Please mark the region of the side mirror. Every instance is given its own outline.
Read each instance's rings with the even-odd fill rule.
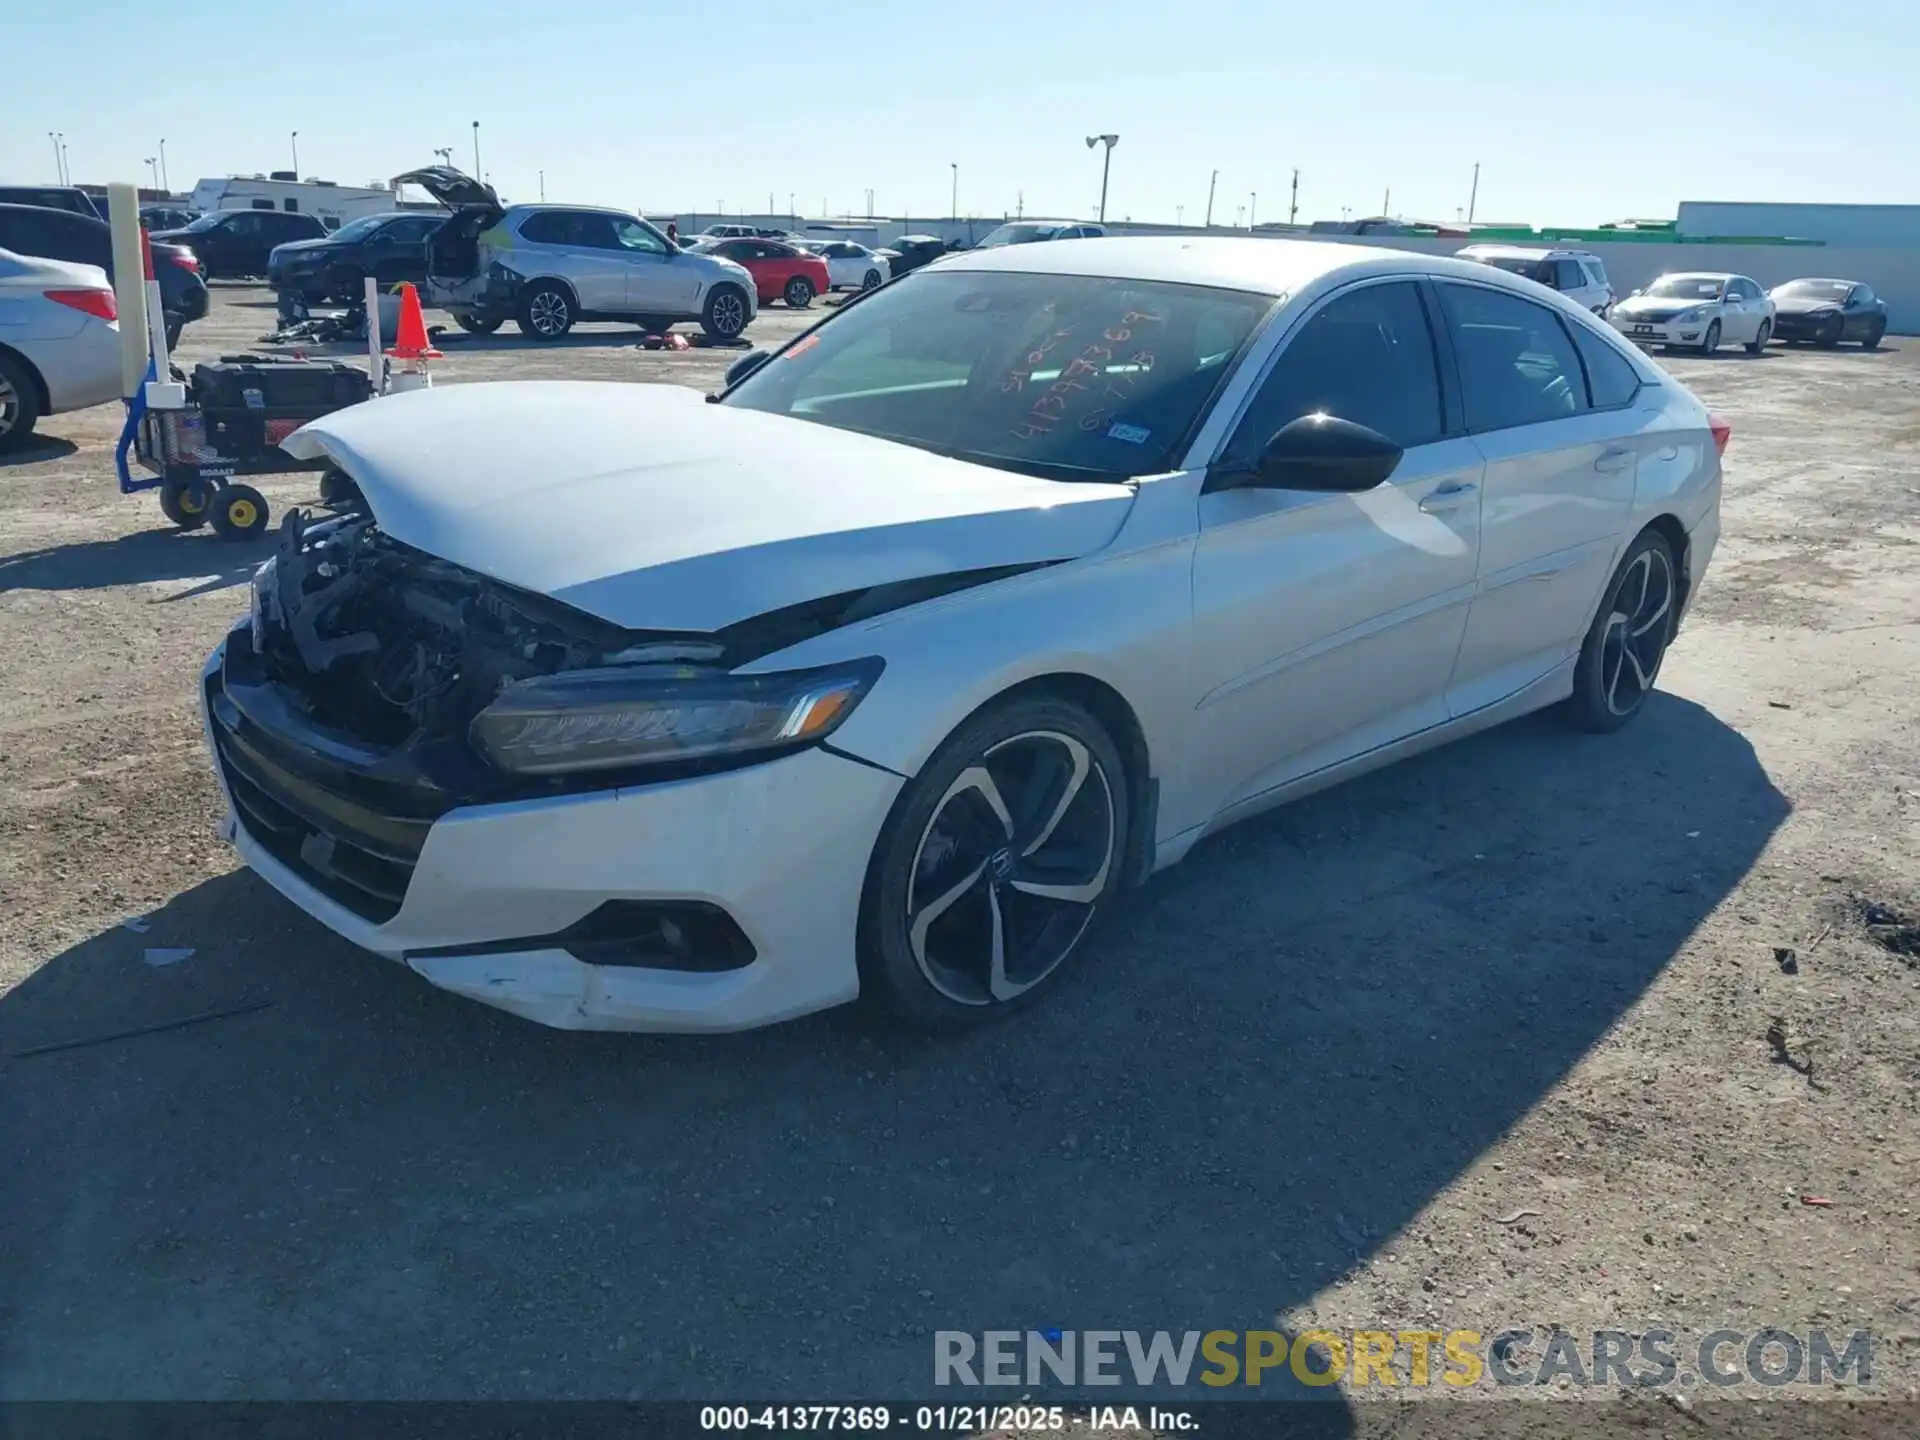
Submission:
[[[1300,417],[1279,430],[1267,443],[1255,465],[1226,473],[1212,488],[1256,488],[1318,492],[1353,493],[1372,489],[1391,477],[1403,456],[1402,448],[1382,434],[1366,426],[1321,413]]]
[[[741,357],[728,367],[724,379],[725,386],[730,389],[742,381],[762,366],[770,357],[770,352],[756,349]]]

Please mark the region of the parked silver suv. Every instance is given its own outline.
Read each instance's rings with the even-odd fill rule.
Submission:
[[[531,339],[558,340],[580,320],[632,320],[655,334],[678,322],[698,322],[711,337],[730,340],[741,334],[757,313],[755,285],[744,267],[718,257],[681,250],[655,227],[627,212],[592,207],[540,204],[502,206],[492,188],[450,167],[434,166],[397,176],[394,184],[417,184],[454,212],[429,239],[425,302],[449,312],[465,331],[488,334],[510,317]]]

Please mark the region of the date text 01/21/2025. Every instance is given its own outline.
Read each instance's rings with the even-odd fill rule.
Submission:
[[[898,1429],[926,1434],[973,1435],[983,1431],[1064,1431],[1069,1417],[1064,1406],[957,1404],[895,1409],[885,1405],[733,1405],[703,1406],[700,1411],[700,1429],[719,1432],[778,1431],[877,1433]],[[1189,1412],[1152,1409],[1151,1414],[1129,1407],[1101,1407],[1084,1418],[1092,1429],[1136,1429],[1145,1424],[1158,1434],[1195,1428]]]

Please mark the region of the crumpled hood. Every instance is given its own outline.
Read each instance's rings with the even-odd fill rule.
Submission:
[[[997,566],[1072,559],[1109,543],[1133,502],[1130,485],[1037,480],[801,420],[706,403],[696,391],[670,384],[510,382],[460,385],[375,399],[309,422],[282,443],[297,459],[328,457],[356,481],[382,531],[399,541],[514,586],[547,595],[626,628],[706,632],[789,605],[879,584]]]

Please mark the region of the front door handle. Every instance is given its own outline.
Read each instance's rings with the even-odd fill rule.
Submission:
[[[1462,482],[1446,482],[1426,494],[1419,503],[1419,510],[1428,513],[1447,508],[1474,495],[1477,491],[1477,484]]]
[[[1635,454],[1629,447],[1612,447],[1603,452],[1595,463],[1594,468],[1601,473],[1616,473],[1631,467]]]

